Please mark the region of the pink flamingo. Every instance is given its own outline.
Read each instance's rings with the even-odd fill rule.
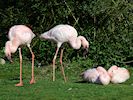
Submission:
[[[53,59],[53,81],[55,81],[55,62],[59,49],[64,42],[68,42],[74,49],[79,49],[81,46],[82,45],[85,50],[88,51],[89,44],[87,40],[84,38],[86,37],[80,36],[79,37],[75,28],[69,25],[58,25],[48,31],[40,35],[42,36],[39,37],[46,39],[55,41],[57,43],[57,47],[56,52]],[[61,69],[65,82],[66,82],[66,79],[63,66],[62,63],[63,49],[61,49],[60,59]]]
[[[114,83],[122,83],[126,81],[126,80],[130,78],[130,74],[128,70],[125,68],[121,68],[115,65],[111,66],[108,70],[108,74],[109,74],[111,78],[111,82]]]
[[[30,83],[31,84],[35,83],[34,74],[34,53],[33,53],[31,48],[30,45],[30,44],[32,40],[35,36],[35,35],[31,30],[31,29],[24,25],[14,25],[16,26],[12,26],[9,31],[8,35],[9,39],[10,40],[6,42],[5,47],[5,54],[8,59],[12,62],[11,55],[11,53],[15,53],[18,47],[19,51],[20,63],[20,81],[17,85],[16,83],[16,86],[23,86],[22,77],[22,60],[21,47],[19,46],[23,45],[27,45],[27,46],[29,49],[32,55],[32,77]]]
[[[101,84],[106,85],[108,85],[110,82],[110,75],[109,77],[108,73],[103,67],[99,66],[96,68],[89,69],[84,72],[81,74],[83,78],[83,80],[88,82]]]

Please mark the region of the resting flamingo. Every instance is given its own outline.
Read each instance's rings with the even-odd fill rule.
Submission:
[[[30,45],[30,44],[32,40],[35,36],[35,35],[32,31],[31,29],[24,25],[15,25],[11,27],[8,34],[9,39],[10,40],[6,42],[5,47],[5,54],[8,59],[12,62],[11,55],[11,53],[15,53],[17,51],[17,47],[19,51],[20,63],[20,81],[17,85],[16,83],[16,86],[23,86],[22,75],[22,58],[21,49],[21,45],[27,45],[27,46],[29,49],[32,55],[32,77],[30,83],[31,84],[35,83],[34,74],[34,53],[33,53],[31,48]]]
[[[46,32],[42,34],[41,35],[40,37],[44,39],[52,40],[56,42],[57,43],[57,47],[56,52],[53,59],[53,81],[55,81],[55,62],[59,49],[64,42],[67,42],[73,47],[71,48],[78,49],[81,47],[81,44],[85,50],[88,51],[89,45],[89,44],[85,37],[81,36],[78,36],[77,32],[75,28],[69,25],[65,25],[61,24],[62,25],[58,25]],[[63,66],[62,63],[63,49],[61,49],[60,60],[61,68],[64,79],[65,83],[66,81],[66,79]]]
[[[89,69],[84,72],[81,74],[83,78],[83,80],[88,82],[101,84],[106,85],[108,85],[110,82],[110,75],[109,77],[108,73],[103,67],[99,66],[96,68]]]
[[[111,82],[114,83],[122,83],[126,81],[126,80],[130,78],[130,74],[128,70],[127,69],[123,67],[119,67],[115,65],[111,66],[108,70],[108,72],[111,78]]]

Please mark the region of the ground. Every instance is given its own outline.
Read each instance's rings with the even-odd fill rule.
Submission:
[[[29,61],[28,64],[25,60],[23,63],[23,76],[24,86],[22,87],[15,87],[15,83],[19,82],[19,64],[16,60],[13,64],[7,63],[4,65],[0,65],[0,100],[132,100],[133,96],[133,74],[132,76],[133,69],[129,67],[130,68],[128,68],[131,74],[131,78],[129,80],[122,84],[110,84],[106,86],[82,82],[82,80],[79,76],[83,69],[80,69],[80,66],[79,66],[74,63],[69,63],[65,64],[65,70],[67,77],[68,81],[65,83],[61,74],[60,69],[56,69],[56,80],[54,83],[52,80],[52,69],[50,65],[39,68],[35,67],[35,74],[36,84],[30,85],[29,83],[31,75],[31,66]]]

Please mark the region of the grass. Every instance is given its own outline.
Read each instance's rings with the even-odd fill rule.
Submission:
[[[46,66],[42,68],[39,68],[35,67],[35,74],[36,84],[31,85],[29,84],[31,71],[31,65],[29,61],[24,61],[23,64],[23,76],[24,86],[22,87],[17,87],[13,86],[19,81],[19,64],[17,59],[13,64],[7,63],[4,65],[0,65],[0,100],[132,100],[133,98],[133,80],[132,75],[131,73],[131,78],[126,82],[122,84],[110,84],[106,86],[96,84],[86,83],[80,82],[82,81],[79,75],[79,74],[85,69],[80,67],[80,64],[75,63],[71,63],[65,64],[66,68],[65,67],[66,74],[68,78],[68,82],[65,84],[58,68],[56,71],[56,81],[52,83],[52,69],[50,66]],[[132,74],[133,70],[133,69],[129,67],[129,69]]]

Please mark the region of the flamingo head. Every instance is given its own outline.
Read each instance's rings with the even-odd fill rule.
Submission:
[[[83,56],[86,56],[88,54],[89,42],[85,39],[83,40],[82,41],[82,45],[84,49]]]
[[[17,49],[12,46],[12,42],[11,41],[7,41],[5,45],[5,54],[7,58],[10,62],[13,62],[11,57],[11,53],[14,53],[16,50]]]

